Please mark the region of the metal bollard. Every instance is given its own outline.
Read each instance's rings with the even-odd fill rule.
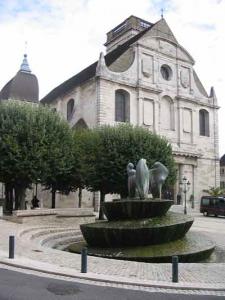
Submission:
[[[15,236],[9,236],[9,257],[10,259],[14,259],[15,245]]]
[[[172,256],[172,282],[178,282],[178,265],[179,261],[178,256]]]
[[[82,247],[81,254],[81,273],[87,273],[87,249],[85,246],[83,249]]]

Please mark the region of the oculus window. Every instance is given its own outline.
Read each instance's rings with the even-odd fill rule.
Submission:
[[[160,71],[162,76],[164,80],[168,81],[171,80],[172,76],[172,70],[169,66],[164,64],[164,65],[161,66]]]

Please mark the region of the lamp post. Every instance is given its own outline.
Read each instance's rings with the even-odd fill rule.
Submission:
[[[190,184],[191,185],[187,178],[184,176],[180,182],[180,184],[179,184],[181,189],[184,194],[185,198],[184,201],[185,199],[184,208],[184,214],[187,214],[187,202],[186,195],[190,188]]]

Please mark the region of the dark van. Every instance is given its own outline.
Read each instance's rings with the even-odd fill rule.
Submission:
[[[213,215],[217,217],[218,215],[225,216],[225,198],[223,197],[205,196],[204,195],[201,199],[200,210],[200,212],[207,216],[209,215]]]

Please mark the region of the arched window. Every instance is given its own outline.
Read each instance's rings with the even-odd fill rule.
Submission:
[[[174,130],[175,127],[174,122],[174,105],[172,100],[169,96],[165,96],[161,99],[160,106],[160,117],[161,125],[162,129],[170,130]]]
[[[87,129],[88,127],[86,123],[83,119],[82,117],[81,119],[79,119],[75,125],[74,124],[73,129]]]
[[[130,97],[129,93],[124,90],[116,90],[115,95],[115,121],[118,122],[129,122],[130,120]]]
[[[206,109],[201,109],[199,112],[199,125],[200,135],[203,136],[209,136],[209,115],[208,111],[204,110]]]
[[[67,103],[67,120],[70,120],[74,111],[74,99],[70,99]]]

